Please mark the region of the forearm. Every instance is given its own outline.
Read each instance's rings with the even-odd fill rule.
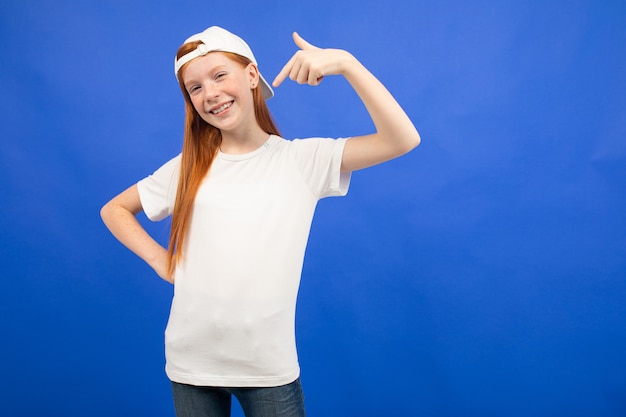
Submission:
[[[387,143],[391,151],[395,151],[401,154],[405,153],[416,147],[420,142],[420,135],[406,113],[384,85],[352,55],[347,52],[344,61],[342,74],[351,85],[364,104],[376,128],[376,139]]]
[[[149,264],[153,263],[165,249],[154,240],[145,230],[141,225],[133,213],[113,203],[109,203],[101,209],[101,216],[103,221],[109,230],[121,243],[138,256]]]
[[[143,260],[155,270],[160,277],[171,282],[166,273],[167,255],[167,250],[152,238],[141,225],[135,216],[139,210],[130,210],[119,202],[117,197],[108,203],[102,208],[100,213],[103,221],[112,234],[125,246]]]
[[[402,155],[416,147],[420,142],[420,136],[408,116],[383,84],[350,53],[339,49],[322,49],[311,45],[294,32],[294,41],[300,50],[296,52],[279,73],[272,84],[277,88],[287,76],[300,84],[318,85],[328,75],[343,75],[351,85],[364,104],[376,128],[376,133],[360,136],[352,136],[346,143],[342,157],[341,171],[353,171],[375,165]]]

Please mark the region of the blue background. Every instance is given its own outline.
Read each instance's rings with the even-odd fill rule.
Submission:
[[[163,337],[172,289],[110,235],[99,219],[99,208],[111,197],[149,173],[181,149],[183,103],[173,72],[173,54],[186,37],[216,23],[246,38],[259,60],[262,73],[271,81],[295,50],[290,34],[295,29],[315,45],[349,49],[388,86],[418,127],[423,141],[419,148],[402,158],[354,174],[348,197],[321,200],[310,238],[299,301],[297,330],[303,382],[310,416],[625,416],[626,406],[626,3],[615,1],[357,1],[273,2],[6,0],[0,5],[0,167],[2,248],[0,306],[1,342],[0,414],[11,416],[173,416],[169,384],[163,372]],[[373,128],[363,107],[343,78],[328,78],[317,88],[286,82],[268,103],[285,137],[344,136],[367,133]],[[160,241],[167,239],[168,225],[141,220]]]

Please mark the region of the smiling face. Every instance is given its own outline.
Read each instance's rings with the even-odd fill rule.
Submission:
[[[252,89],[258,85],[259,79],[258,70],[254,64],[243,65],[221,52],[212,52],[197,58],[186,64],[182,73],[182,81],[195,109],[204,121],[221,130],[222,134],[242,132],[248,131],[257,126],[254,110]]]

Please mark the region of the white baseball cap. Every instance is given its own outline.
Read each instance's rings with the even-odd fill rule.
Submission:
[[[196,58],[208,54],[206,53],[217,51],[235,53],[248,59],[253,63],[258,66],[257,62],[250,48],[243,39],[220,27],[213,26],[188,38],[184,43],[199,41],[203,42],[196,49],[184,55],[179,59],[175,59],[175,74],[178,79],[178,72],[183,65]],[[266,100],[274,96],[273,90],[261,74],[259,73],[263,96]]]

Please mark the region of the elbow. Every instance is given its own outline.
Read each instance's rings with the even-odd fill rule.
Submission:
[[[115,219],[119,214],[119,206],[113,199],[101,207],[99,214],[104,224],[108,227]]]
[[[421,137],[418,131],[416,129],[415,133],[412,138],[412,144],[410,150],[412,150],[419,146],[421,142]]]
[[[409,134],[405,137],[403,153],[404,154],[409,152],[416,148],[421,142],[421,138],[417,130],[415,130]]]
[[[108,202],[101,208],[99,213],[102,220],[106,225],[108,219],[110,215],[111,208],[111,204],[112,203]]]
[[[421,138],[419,134],[415,129],[413,131],[403,135],[401,140],[397,140],[389,149],[390,153],[386,160],[394,159],[401,156],[407,154],[416,148],[421,142]]]

